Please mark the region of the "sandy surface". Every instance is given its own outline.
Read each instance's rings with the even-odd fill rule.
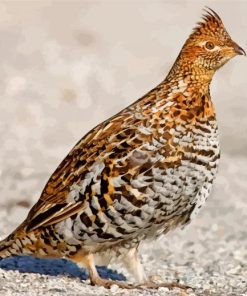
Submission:
[[[247,49],[245,12],[247,8],[247,1],[135,1],[66,1],[10,1],[0,2],[0,44],[1,69],[0,89],[1,93],[0,110],[0,238],[6,236],[24,219],[30,207],[37,199],[48,177],[78,139],[96,124],[132,102],[163,79],[194,24],[199,20],[203,6],[208,5],[216,10],[222,17],[229,32],[242,47]],[[188,290],[188,295],[238,296],[247,295],[247,204],[246,200],[247,186],[247,134],[246,73],[247,59],[238,57],[227,65],[216,75],[212,87],[212,93],[216,106],[221,134],[222,152],[221,166],[212,195],[196,220],[184,230],[174,232],[155,242],[146,243],[141,247],[143,264],[149,275],[160,274],[162,281],[178,280],[195,288],[194,292]],[[163,288],[157,291],[125,291],[113,286],[110,291],[87,285],[85,272],[65,260],[48,261],[22,257],[2,260],[0,264],[0,295],[144,295],[185,295],[178,291],[167,291]],[[100,267],[101,276],[122,279],[125,272],[121,266],[111,266],[111,270]]]

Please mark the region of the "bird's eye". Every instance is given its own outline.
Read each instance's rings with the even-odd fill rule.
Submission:
[[[206,49],[211,50],[213,50],[215,46],[214,43],[213,43],[209,41],[208,42],[207,41],[205,45]]]

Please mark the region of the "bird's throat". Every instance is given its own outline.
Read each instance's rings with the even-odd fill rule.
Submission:
[[[189,86],[197,90],[208,93],[209,87],[209,86],[216,71],[213,69],[209,69],[205,67],[200,63],[192,62],[194,61],[188,61],[186,64],[183,59],[182,60],[180,54],[172,67],[165,80],[166,82],[167,83],[171,85],[181,80]]]

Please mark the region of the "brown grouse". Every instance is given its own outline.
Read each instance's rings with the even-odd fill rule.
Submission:
[[[225,29],[219,16],[212,9],[207,9],[206,13],[188,38],[167,77],[157,86],[141,98],[114,116],[95,127],[79,141],[51,176],[42,193],[40,198],[30,211],[25,221],[10,235],[0,243],[0,258],[19,255],[28,255],[40,257],[62,257],[73,261],[80,266],[86,267],[92,284],[109,287],[114,281],[100,279],[95,267],[95,263],[106,264],[113,259],[122,260],[135,279],[135,285],[152,287],[165,286],[170,287],[183,285],[169,284],[155,285],[148,281],[138,256],[138,247],[141,241],[155,238],[189,222],[197,213],[209,195],[216,175],[220,154],[217,124],[214,107],[210,97],[209,86],[215,72],[234,56],[245,54],[244,50],[233,41]],[[117,282],[121,287],[131,287],[135,286]]]

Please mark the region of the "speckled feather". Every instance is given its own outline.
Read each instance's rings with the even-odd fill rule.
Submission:
[[[38,201],[31,210],[27,218],[0,246],[0,257],[13,255],[26,254],[38,256],[65,257],[80,263],[90,254],[105,255],[109,260],[122,254],[130,254],[133,258],[141,240],[154,238],[188,222],[195,216],[209,195],[217,170],[220,155],[218,133],[214,107],[210,97],[209,86],[215,71],[242,50],[230,37],[226,31],[219,16],[209,8],[206,14],[187,40],[166,79],[140,99],[111,118],[98,125],[80,140],[51,176]],[[139,271],[133,272],[141,283],[146,277]],[[91,264],[84,262],[87,267]]]

